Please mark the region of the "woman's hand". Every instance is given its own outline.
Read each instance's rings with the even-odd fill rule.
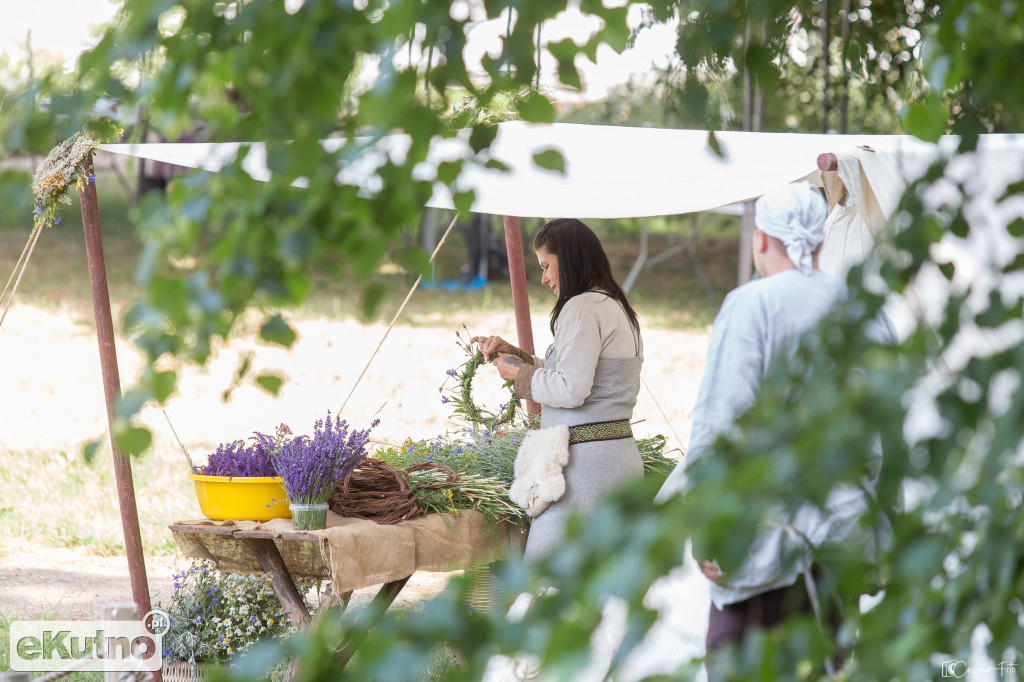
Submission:
[[[700,562],[700,567],[703,574],[706,578],[720,586],[725,586],[725,577],[715,562],[704,560]]]
[[[507,353],[509,349],[510,344],[498,336],[490,336],[486,337],[480,336],[476,336],[471,339],[471,343],[479,343],[485,361],[490,361],[491,357],[500,353]]]
[[[500,376],[507,381],[515,381],[518,374],[524,363],[523,360],[516,356],[502,353],[495,359],[494,364],[498,370]]]

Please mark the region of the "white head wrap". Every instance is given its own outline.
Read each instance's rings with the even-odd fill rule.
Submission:
[[[755,226],[763,232],[782,241],[790,259],[802,273],[809,274],[812,270],[812,253],[824,241],[824,227],[828,211],[828,206],[819,189],[806,181],[787,185],[764,195],[755,202]]]

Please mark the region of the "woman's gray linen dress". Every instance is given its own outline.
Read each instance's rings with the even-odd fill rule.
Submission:
[[[602,292],[587,292],[569,300],[561,312],[556,327],[554,342],[543,359],[533,358],[537,369],[531,368],[530,391],[532,399],[542,404],[541,429],[563,424],[570,426],[617,420],[631,419],[639,390],[642,359],[642,341],[618,302]],[[643,475],[642,461],[634,437],[585,442],[570,445],[569,462],[563,471],[566,483],[566,493],[532,521],[525,552],[526,558],[538,558],[551,553],[561,542],[565,521],[574,513],[589,514],[596,509],[601,498],[616,487]]]

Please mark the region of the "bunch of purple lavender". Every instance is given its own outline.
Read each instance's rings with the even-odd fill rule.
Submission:
[[[313,437],[298,437],[284,443],[273,456],[278,473],[282,478],[289,502],[304,504],[327,503],[336,486],[365,458],[370,430],[379,424],[379,420],[374,420],[368,429],[349,431],[349,424],[336,415],[333,422],[329,411],[326,420],[321,419],[315,420]]]
[[[229,443],[219,445],[216,452],[209,455],[207,464],[202,467],[195,467],[194,473],[212,476],[243,477],[274,477],[278,475],[272,453],[282,444],[284,435],[291,433],[287,426],[282,425],[277,428],[277,438],[257,432],[247,441],[239,440]]]

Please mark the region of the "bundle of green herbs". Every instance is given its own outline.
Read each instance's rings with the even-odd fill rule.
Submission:
[[[409,480],[418,505],[427,513],[475,510],[482,512],[491,522],[508,521],[518,526],[525,524],[525,515],[508,499],[508,488],[514,476],[514,464],[519,445],[526,431],[526,427],[501,427],[493,430],[463,431],[429,440],[413,441],[409,438],[399,447],[376,452],[376,456],[397,469],[404,469],[422,463],[431,463],[450,467],[458,476],[456,481],[449,483],[441,470],[427,470],[411,472]]]
[[[646,438],[637,438],[637,444],[643,462],[645,477],[654,477],[663,482],[680,461],[665,456],[669,454],[665,450],[667,440],[665,436],[659,434]]]

